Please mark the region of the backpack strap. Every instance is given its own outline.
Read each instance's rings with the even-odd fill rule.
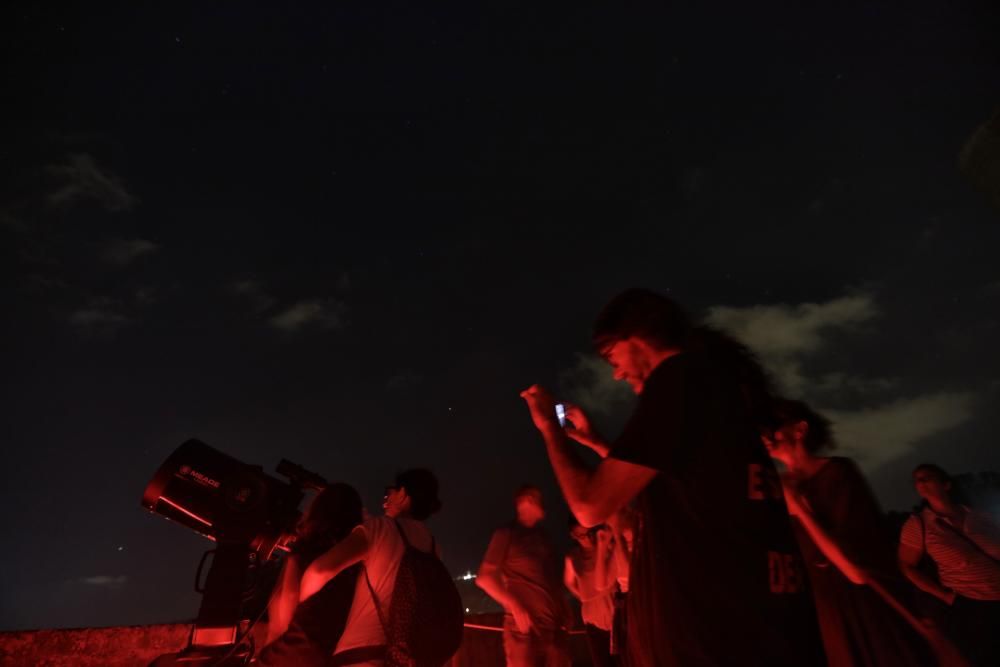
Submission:
[[[387,636],[387,625],[382,608],[368,574],[367,567],[363,565],[363,569],[367,585],[381,626],[385,635]]]
[[[396,519],[392,519],[406,548],[414,548],[408,539],[400,523]],[[437,556],[436,541],[432,533],[431,536],[432,539],[430,553],[433,555]],[[421,551],[418,548],[417,551]]]
[[[411,545],[403,529],[398,520],[394,518],[393,522],[396,527],[403,542],[406,548],[411,548]]]
[[[951,522],[947,521],[941,517],[937,515],[936,520],[937,525],[941,526],[963,540],[975,549],[995,562],[1000,562],[988,553],[962,530],[954,526]],[[966,513],[965,520],[967,521],[971,511],[968,507],[965,508]]]

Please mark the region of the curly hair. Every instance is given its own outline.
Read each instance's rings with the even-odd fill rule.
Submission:
[[[832,422],[814,410],[807,404],[801,401],[786,399],[775,399],[771,405],[775,427],[801,422],[805,422],[808,428],[803,443],[807,451],[813,454],[837,447],[833,435]]]

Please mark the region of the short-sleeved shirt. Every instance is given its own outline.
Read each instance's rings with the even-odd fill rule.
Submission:
[[[387,620],[396,578],[405,547],[393,519],[385,516],[370,518],[356,530],[363,530],[368,542],[368,554],[364,561],[364,568],[358,577],[351,608],[343,635],[337,645],[335,653],[359,647],[384,645],[386,641],[384,631],[365,576],[365,570],[377,596],[383,613]],[[396,520],[406,533],[408,539],[415,548],[430,552],[434,539],[424,524],[416,520],[401,518]],[[367,665],[376,665],[381,663],[363,663]]]
[[[740,385],[726,370],[705,355],[687,352],[666,359],[648,377],[633,415],[609,456],[659,471],[637,498],[639,519],[630,571],[626,652],[629,664],[653,667],[717,665],[820,665],[824,663],[814,608],[806,590],[806,579],[776,472],[750,417]]]
[[[580,601],[582,622],[606,631],[611,631],[614,611],[614,586],[610,586],[604,593]],[[597,581],[597,560],[595,550],[584,552],[580,547],[574,547],[566,557],[566,566],[577,580],[581,589],[597,591],[603,583]],[[614,567],[613,555],[609,553],[607,557],[606,567],[613,573]]]
[[[529,528],[515,521],[495,530],[483,560],[497,567],[510,594],[521,603],[533,620],[536,627],[543,629],[557,629],[565,626],[569,623],[568,605],[563,591],[562,574],[562,561],[556,553],[545,530],[539,525]]]
[[[939,580],[942,585],[965,597],[978,600],[1000,600],[1000,528],[986,515],[975,510],[967,510],[962,526],[955,526],[926,506],[921,512],[920,518],[913,516],[909,517],[902,528],[900,539],[901,543],[922,553],[926,550],[937,566]]]

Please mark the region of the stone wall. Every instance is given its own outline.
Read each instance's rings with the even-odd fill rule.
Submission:
[[[145,667],[159,655],[177,650],[186,645],[191,626],[187,624],[166,624],[159,625],[101,628],[44,630],[0,633],[0,666],[9,667]]]
[[[78,629],[63,629],[0,633],[0,667],[146,667],[158,656],[179,650],[186,645],[191,626],[187,624],[165,624],[157,625]],[[482,629],[466,628],[462,647],[451,663],[450,667],[504,667],[501,633]],[[574,635],[573,640],[574,665],[589,665],[583,635]],[[468,617],[468,622],[485,626],[500,626],[500,615]],[[260,646],[267,629],[263,624],[253,632]]]

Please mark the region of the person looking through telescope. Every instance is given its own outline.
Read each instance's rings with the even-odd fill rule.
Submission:
[[[268,643],[258,657],[256,664],[275,667],[285,665],[308,666],[325,664],[343,633],[352,604],[360,566],[347,568],[331,579],[314,595],[299,603],[302,575],[313,561],[349,535],[363,520],[362,501],[357,491],[346,483],[335,483],[326,487],[314,498],[298,524],[294,541],[268,606]]]

